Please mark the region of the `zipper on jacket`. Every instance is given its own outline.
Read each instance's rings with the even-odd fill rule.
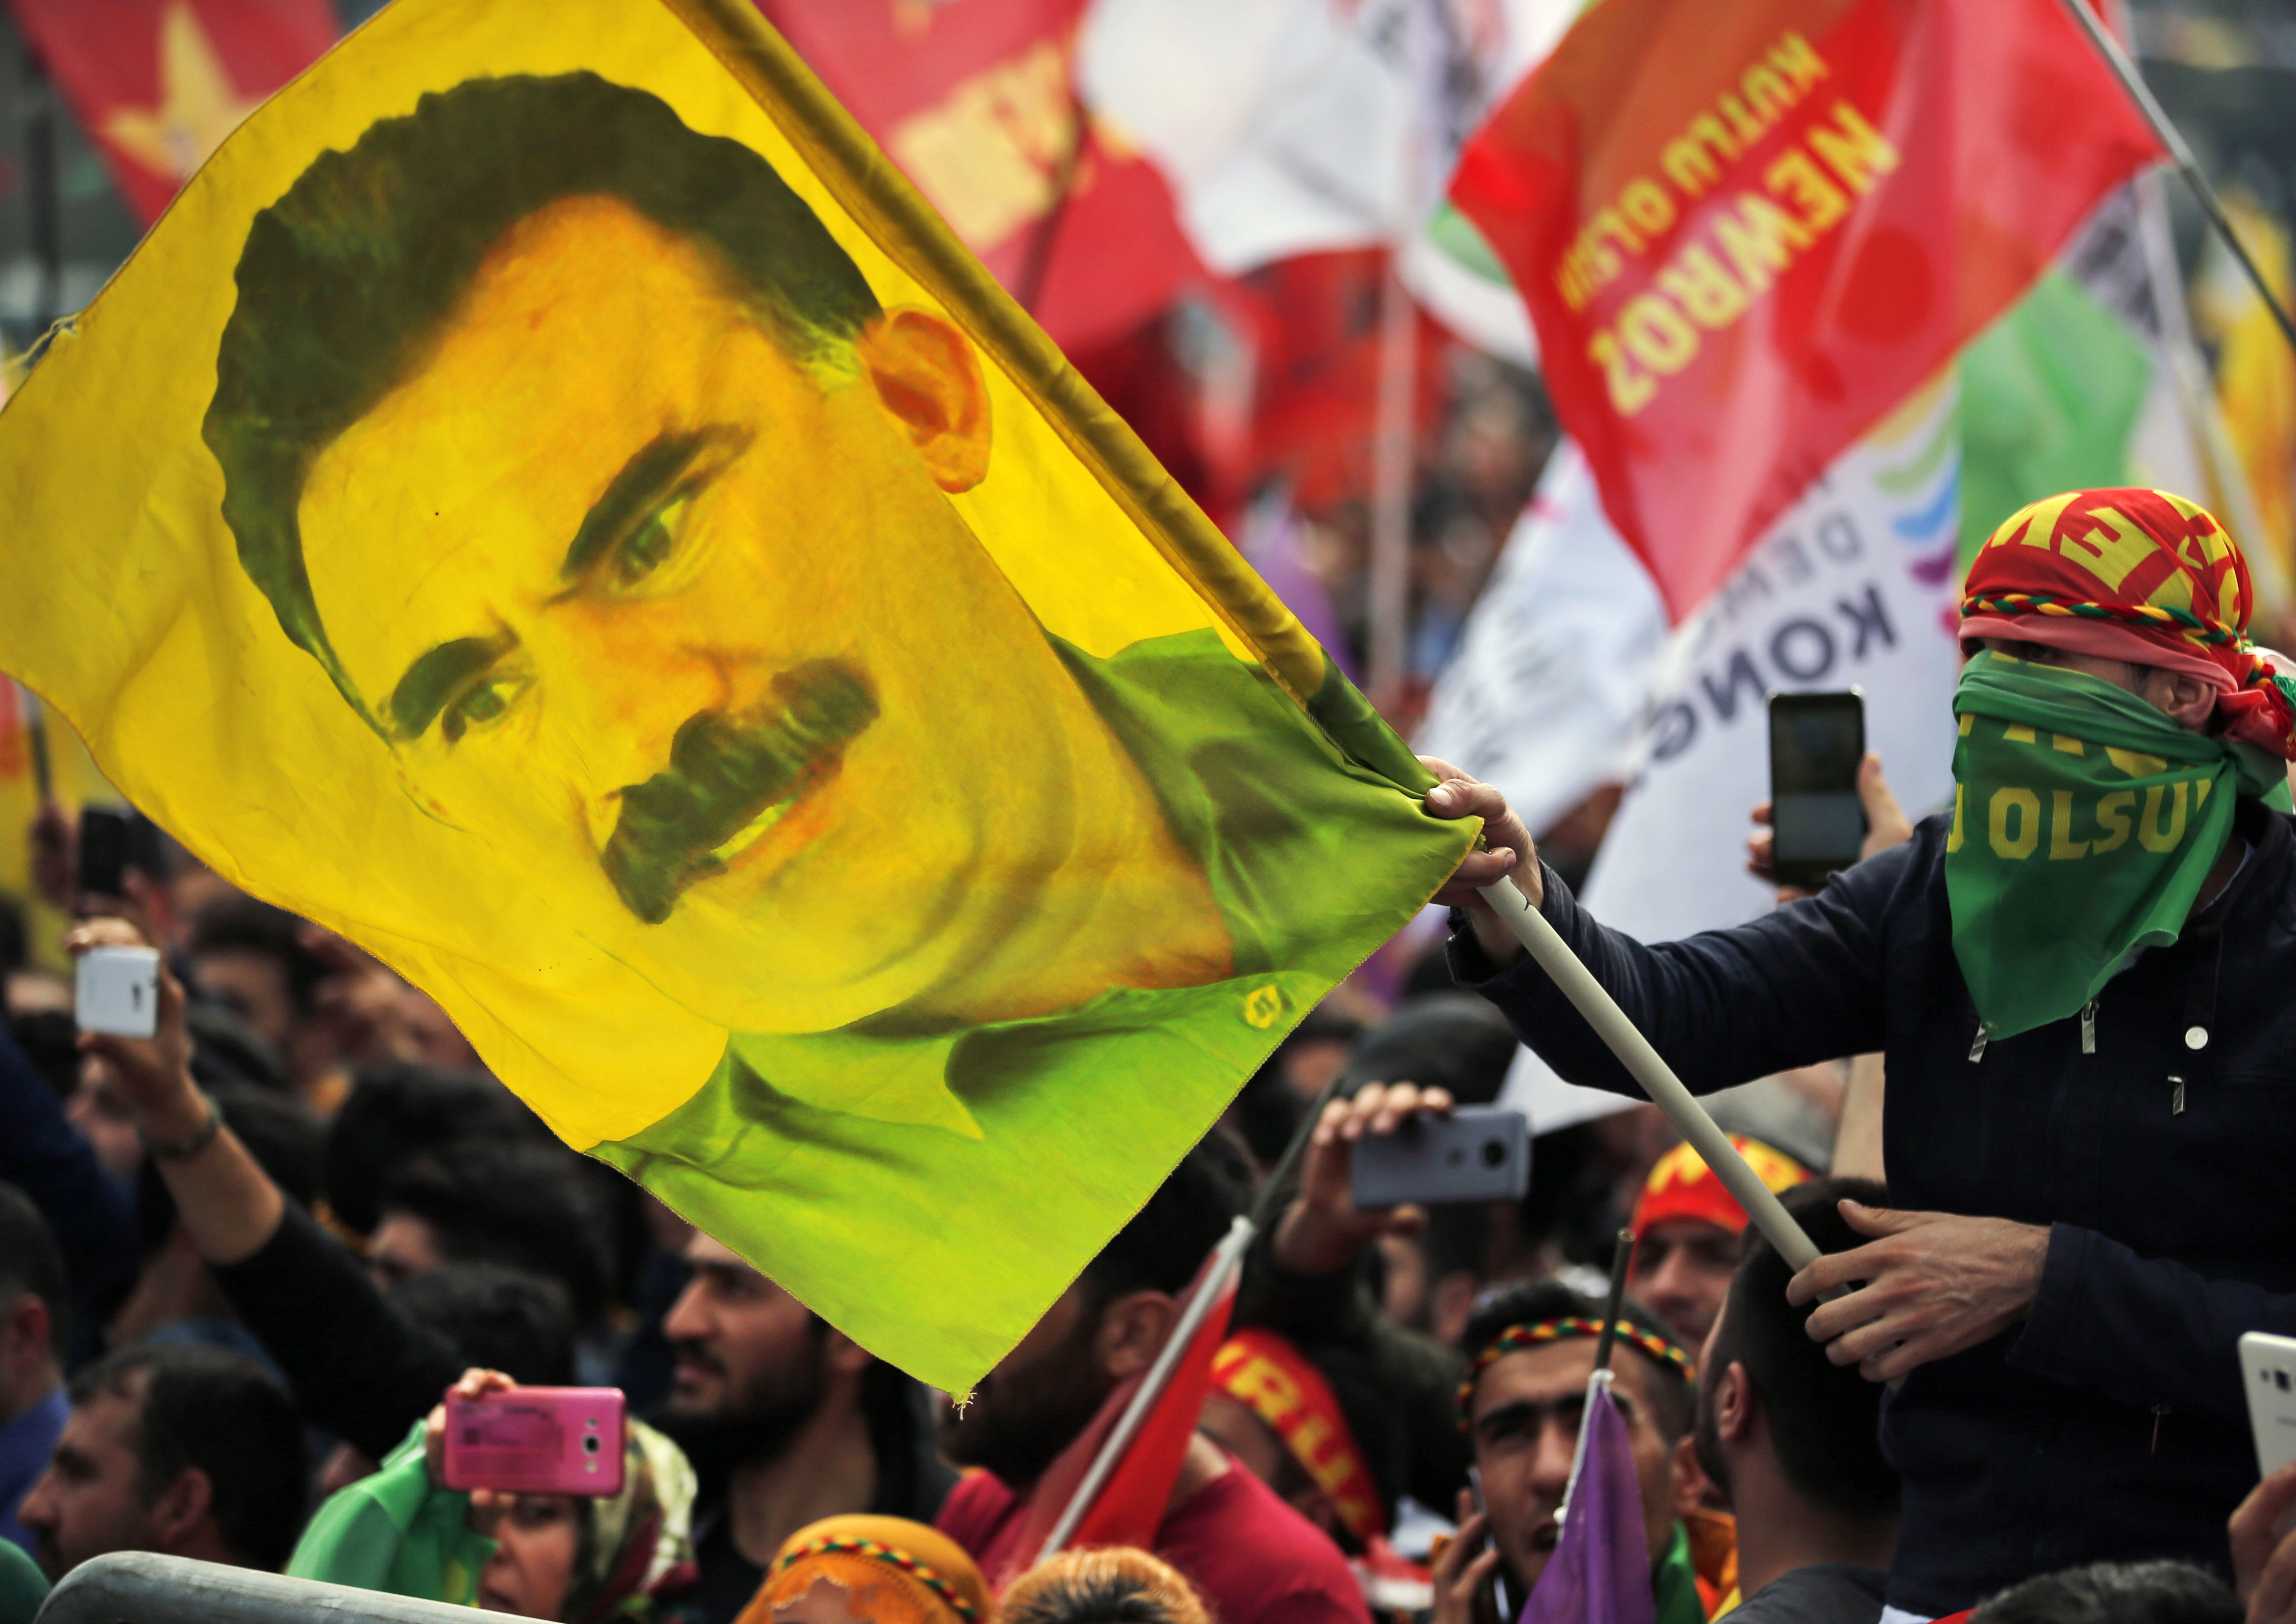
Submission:
[[[2079,1013],[2080,1027],[2080,1052],[2084,1054],[2093,1054],[2096,1052],[2095,1031],[2095,1019],[2098,1009],[2098,1001],[2093,998],[2085,1005]]]
[[[2169,1413],[2170,1407],[2165,1403],[2156,1403],[2152,1408],[2153,1423],[2149,1453],[2157,1455],[2161,1422],[2165,1415]]]
[[[2166,1079],[2174,1085],[2171,1100],[2171,1115],[2176,1116],[2184,1114],[2186,1103],[2185,1080],[2183,1077],[2172,1074]]]
[[[1980,1061],[1987,1046],[1989,1034],[1985,1025],[1981,1021],[1977,1029],[1968,1054],[1969,1061],[1973,1064]]]

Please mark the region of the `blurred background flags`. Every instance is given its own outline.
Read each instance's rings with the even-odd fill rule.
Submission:
[[[255,106],[322,54],[337,37],[337,20],[328,0],[12,0],[20,25],[110,164],[118,185],[141,225],[154,221],[176,191]]]
[[[1381,699],[1401,726],[1432,710],[1421,745],[1494,775],[1524,804],[1549,808],[1547,853],[1580,876],[1651,757],[1666,633],[1605,520],[1567,499],[1578,476],[1562,460],[1529,502],[1555,436],[1527,308],[1482,233],[1441,197],[1454,151],[1548,53],[1580,9],[1570,0],[761,0],[761,7],[1062,344],[1094,386],[1371,684],[1374,620],[1384,621]],[[2183,192],[2150,174],[2102,201],[2031,288],[1956,357],[1957,527],[1965,546],[2030,489],[2137,480],[2189,489],[2249,537],[2268,618],[2283,618],[2296,480],[2296,365]],[[20,349],[98,288],[227,121],[378,8],[376,0],[8,0],[1,18],[0,337]],[[2104,7],[2267,267],[2283,264],[2296,163],[2296,22],[2276,0],[2141,0]],[[1674,876],[1711,923],[1763,906],[1759,890],[1732,867]],[[1386,422],[1401,491],[1376,492],[1382,377],[1408,379]],[[1396,281],[1419,319],[1384,320]],[[1382,342],[1407,331],[1412,349],[1382,360]],[[60,727],[59,761],[81,759]]]

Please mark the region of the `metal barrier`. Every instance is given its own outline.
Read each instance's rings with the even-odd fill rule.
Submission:
[[[151,1553],[117,1553],[91,1559],[73,1570],[52,1591],[36,1615],[35,1624],[474,1624],[473,1609]]]

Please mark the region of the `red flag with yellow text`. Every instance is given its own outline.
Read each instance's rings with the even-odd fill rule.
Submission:
[[[337,39],[337,21],[329,0],[12,0],[17,17],[43,62],[102,152],[139,222],[147,226],[160,215],[176,191],[250,111],[325,52]]]
[[[1505,262],[1531,312],[1557,413],[1585,449],[1611,520],[1653,572],[1670,615],[1679,620],[1720,585],[1744,552],[1837,455],[2022,293],[2094,205],[2133,171],[2163,155],[2148,127],[2057,0],[1600,0],[1467,145],[1450,192]]]

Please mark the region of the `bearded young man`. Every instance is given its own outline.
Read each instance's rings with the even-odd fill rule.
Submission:
[[[2245,561],[2218,522],[2188,502],[2152,490],[2068,493],[2024,509],[1997,530],[1969,572],[1954,808],[1806,898],[1745,925],[1648,947],[1598,925],[1533,854],[1527,832],[1497,791],[1439,764],[1431,808],[1484,819],[1488,850],[1470,856],[1441,898],[1456,905],[1451,964],[1567,1079],[1635,1093],[1629,1075],[1515,942],[1476,889],[1509,873],[1693,1090],[1702,1092],[1838,1054],[1885,1051],[1887,1181],[1898,1210],[1842,1207],[1866,1243],[1795,1275],[1795,1303],[1852,1287],[1811,1312],[1808,1333],[1876,1382],[1904,1381],[1882,1405],[1882,1441],[1904,1477],[1903,1526],[1887,1598],[1894,1616],[1928,1618],[1963,1608],[2029,1575],[2103,1558],[2172,1557],[2225,1566],[2224,1520],[2255,1477],[2234,1343],[2243,1330],[2296,1331],[2296,1218],[2281,1194],[2296,1144],[2296,839],[2284,815],[2286,761],[2296,755],[2296,690],[2245,637],[2252,595]]]
[[[671,1624],[727,1624],[750,1603],[788,1536],[825,1516],[864,1512],[928,1521],[939,1508],[955,1478],[933,1455],[930,1404],[916,1382],[870,1355],[718,1242],[697,1231],[685,1250],[692,1277],[662,1324],[677,1357],[672,1390],[655,1420],[692,1457],[701,1482],[693,1526],[698,1584],[664,1614]]]

